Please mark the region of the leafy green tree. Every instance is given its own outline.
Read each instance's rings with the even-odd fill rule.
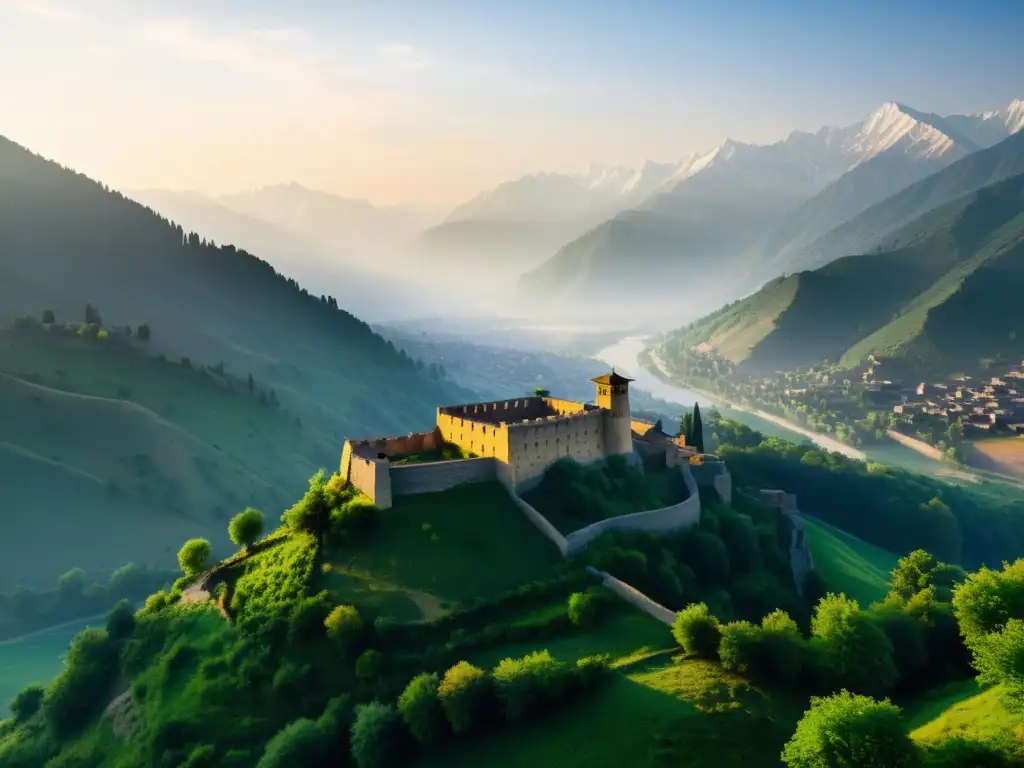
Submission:
[[[357,707],[351,735],[351,754],[358,768],[387,768],[397,764],[402,748],[402,719],[393,706],[374,701],[368,704]]]
[[[260,538],[264,529],[264,518],[262,512],[250,507],[232,518],[229,524],[228,530],[231,541],[237,545],[243,546],[247,549]]]
[[[81,599],[85,590],[87,583],[87,578],[84,570],[80,568],[73,568],[62,575],[58,581],[58,593],[62,601],[67,602],[73,602]]]
[[[84,321],[86,325],[102,326],[102,321],[98,310],[90,304],[87,304],[85,310]]]
[[[981,684],[989,684],[1002,685],[1006,691],[1005,703],[1008,709],[1017,712],[1024,711],[1024,620],[1012,617],[1000,629],[985,636],[984,639],[973,643],[973,663],[979,674],[978,679]]]
[[[384,657],[382,653],[375,649],[369,649],[360,654],[356,661],[355,668],[356,677],[364,679],[371,679],[379,675],[384,665]]]
[[[438,695],[447,719],[456,733],[469,731],[488,719],[492,708],[492,689],[491,680],[483,670],[465,661],[461,661],[447,670],[438,689]]]
[[[795,733],[783,749],[782,760],[790,768],[833,768],[840,765],[849,768],[902,768],[916,765],[918,757],[917,749],[907,733],[900,709],[887,700],[877,701],[865,696],[855,695],[845,691],[825,698],[812,697],[810,707],[798,723]]]
[[[857,602],[842,595],[828,594],[818,604],[811,622],[812,642],[823,677],[831,688],[845,687],[861,693],[884,695],[891,690],[896,681],[897,671],[894,661],[892,643],[877,621],[860,609]]]
[[[363,630],[364,623],[357,609],[350,605],[338,605],[331,610],[324,622],[328,638],[332,641],[339,650],[346,651],[352,647]]]
[[[134,609],[131,602],[126,599],[121,599],[106,616],[106,629],[109,636],[115,640],[124,640],[131,636],[135,627]]]
[[[672,633],[677,642],[688,654],[712,659],[716,656],[722,632],[721,625],[705,603],[695,603],[687,606],[676,615],[672,627]]]
[[[138,326],[136,330],[136,338],[143,342],[148,342],[151,337],[151,333],[149,325],[144,323]]]
[[[324,538],[330,527],[331,521],[331,507],[325,472],[322,469],[310,478],[308,489],[301,500],[285,513],[284,519],[289,528],[293,530],[309,532],[315,536],[321,546]]]
[[[16,722],[23,722],[33,716],[41,708],[44,697],[45,689],[42,685],[30,685],[17,694],[11,702],[9,706],[10,711]]]
[[[408,729],[417,740],[424,744],[433,743],[444,731],[447,725],[438,695],[439,680],[436,674],[421,673],[412,679],[398,699],[398,709]]]
[[[978,643],[983,642],[988,634],[1000,631],[1011,618],[1024,619],[1024,558],[1005,565],[1002,570],[994,570],[984,567],[969,575],[963,583],[956,587],[953,597],[953,606],[966,644],[973,649]]]
[[[301,718],[288,724],[270,739],[258,764],[258,768],[296,768],[300,766],[310,766],[322,764],[328,753],[330,745],[324,733],[317,723],[307,718]]]
[[[590,627],[594,625],[599,617],[601,609],[601,597],[597,594],[589,592],[576,592],[570,595],[568,600],[567,613],[570,622],[577,626],[584,627]]]
[[[194,538],[185,542],[178,554],[179,565],[186,576],[195,576],[204,571],[208,566],[212,553],[212,547],[208,540],[201,538]]]
[[[509,722],[515,722],[525,717],[541,705],[558,699],[564,694],[569,680],[569,670],[565,664],[551,656],[547,650],[533,652],[520,659],[504,659],[494,668],[493,677],[496,692],[504,707],[506,717]]]
[[[51,309],[45,309],[42,314],[42,323],[50,325],[55,324],[56,320],[54,311]]]

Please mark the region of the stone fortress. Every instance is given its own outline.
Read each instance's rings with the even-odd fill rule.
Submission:
[[[668,531],[697,523],[700,515],[699,485],[713,486],[726,502],[731,501],[731,479],[724,463],[698,454],[681,439],[664,434],[659,424],[632,418],[629,400],[629,379],[613,371],[592,380],[596,387],[594,404],[540,396],[441,407],[437,410],[435,427],[432,431],[402,436],[345,441],[339,473],[383,509],[392,506],[395,496],[442,491],[464,483],[499,481],[530,520],[567,556],[607,530]],[[539,482],[547,468],[560,459],[569,458],[585,464],[604,460],[612,456],[623,456],[640,467],[644,458],[663,456],[668,467],[679,467],[690,491],[689,498],[674,506],[601,521],[565,537],[519,496]],[[459,454],[464,458],[445,458],[441,451]]]

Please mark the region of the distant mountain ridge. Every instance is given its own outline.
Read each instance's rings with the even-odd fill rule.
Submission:
[[[794,132],[784,140],[764,147],[728,140],[708,154],[688,157],[636,210],[660,213],[643,224],[635,213],[622,212],[559,249],[551,259],[521,278],[519,295],[540,310],[588,305],[606,297],[628,262],[644,270],[641,277],[652,284],[669,285],[700,274],[702,284],[724,284],[723,290],[706,294],[696,310],[707,311],[717,303],[753,289],[771,277],[788,271],[788,262],[819,237],[906,186],[1021,129],[1018,101],[985,115],[946,117],[922,112],[896,102],[888,102],[860,122],[843,128],[824,128],[815,133]],[[611,237],[608,232],[629,228],[629,238]],[[757,195],[773,198],[753,207],[750,200]],[[674,299],[665,295],[660,301],[669,306]]]

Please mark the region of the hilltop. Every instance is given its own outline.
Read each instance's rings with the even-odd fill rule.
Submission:
[[[880,252],[844,258],[820,268],[773,280],[752,296],[725,307],[686,328],[669,334],[662,347],[666,360],[694,347],[734,364],[738,371],[752,373],[794,369],[827,361],[853,368],[870,355],[912,358],[917,365],[948,372],[977,367],[981,359],[1002,355],[1015,360],[1024,350],[1016,339],[1016,308],[1022,284],[1020,266],[1024,253],[1024,174],[985,187],[923,214],[893,234]]]

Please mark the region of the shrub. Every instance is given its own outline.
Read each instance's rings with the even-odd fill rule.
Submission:
[[[505,659],[498,664],[493,673],[494,684],[499,698],[503,704],[506,717],[510,722],[518,721],[538,707],[558,699],[564,694],[568,678],[568,670],[565,664],[553,658],[547,650],[533,652],[520,659]]]
[[[374,649],[367,649],[357,658],[355,666],[355,673],[357,677],[364,679],[369,679],[377,676],[382,670],[384,663],[384,657],[382,653]]]
[[[289,620],[289,641],[299,645],[314,641],[319,637],[323,636],[325,629],[325,622],[331,610],[327,593],[323,592],[315,596],[302,598],[296,603]]]
[[[445,719],[438,695],[439,680],[436,674],[421,673],[412,679],[398,699],[398,708],[405,723],[412,735],[421,743],[428,744],[434,741],[441,735],[445,726]]]
[[[364,499],[354,499],[331,511],[330,519],[331,533],[340,540],[349,542],[354,540],[372,529],[378,521],[378,508],[370,502]]]
[[[402,745],[401,718],[392,705],[375,702],[357,708],[351,734],[351,754],[358,768],[383,768],[397,764]]]
[[[184,544],[178,554],[178,562],[183,572],[189,576],[197,575],[205,570],[209,562],[212,553],[212,549],[209,541],[201,538],[193,538]]]
[[[723,667],[755,678],[763,675],[763,634],[760,628],[746,621],[736,621],[724,625],[721,630],[721,637],[718,648],[718,653]]]
[[[491,708],[492,685],[490,680],[484,671],[465,661],[461,661],[447,670],[438,689],[438,696],[446,717],[455,732],[460,733],[471,729],[487,719]]]
[[[576,677],[583,687],[588,687],[605,678],[610,670],[610,664],[608,655],[596,655],[579,658],[576,663]]]
[[[708,658],[713,658],[716,654],[721,636],[721,627],[719,621],[709,610],[705,603],[697,603],[689,605],[677,614],[672,627],[672,633],[677,642],[687,654]]]
[[[940,743],[925,744],[923,765],[933,768],[1010,768],[1014,763],[1001,743],[991,743],[967,736],[956,735],[948,737]]]
[[[169,602],[167,593],[162,590],[151,595],[146,599],[143,610],[143,614],[152,614],[158,612],[167,606]]]
[[[117,674],[118,658],[117,649],[103,629],[85,629],[73,640],[69,649],[66,667],[46,693],[43,700],[44,712],[49,723],[58,735],[65,735],[80,727],[103,700]]]
[[[907,732],[899,708],[890,703],[852,694],[845,691],[825,698],[812,697],[810,707],[800,720],[794,734],[783,749],[782,761],[791,768],[827,768],[831,766],[847,766],[851,768],[900,768],[916,764],[917,751]]]
[[[261,512],[251,507],[232,517],[228,528],[229,536],[232,542],[247,549],[262,536],[264,525],[264,518]]]
[[[316,765],[325,760],[330,746],[324,733],[312,720],[301,718],[288,724],[270,739],[258,764],[258,768],[295,768],[299,766]]]
[[[569,596],[567,611],[568,617],[572,624],[582,627],[591,627],[596,623],[600,616],[602,605],[601,596],[595,593],[589,592],[575,592]]]
[[[192,749],[185,761],[180,764],[179,768],[213,768],[217,765],[215,748],[210,745],[199,745]]]
[[[16,722],[22,722],[28,719],[38,712],[42,704],[45,692],[45,689],[39,685],[30,685],[17,694],[11,702],[9,706],[10,711]]]
[[[326,618],[324,622],[328,638],[342,651],[347,651],[353,646],[363,629],[363,621],[357,609],[350,605],[340,605],[333,608]]]

